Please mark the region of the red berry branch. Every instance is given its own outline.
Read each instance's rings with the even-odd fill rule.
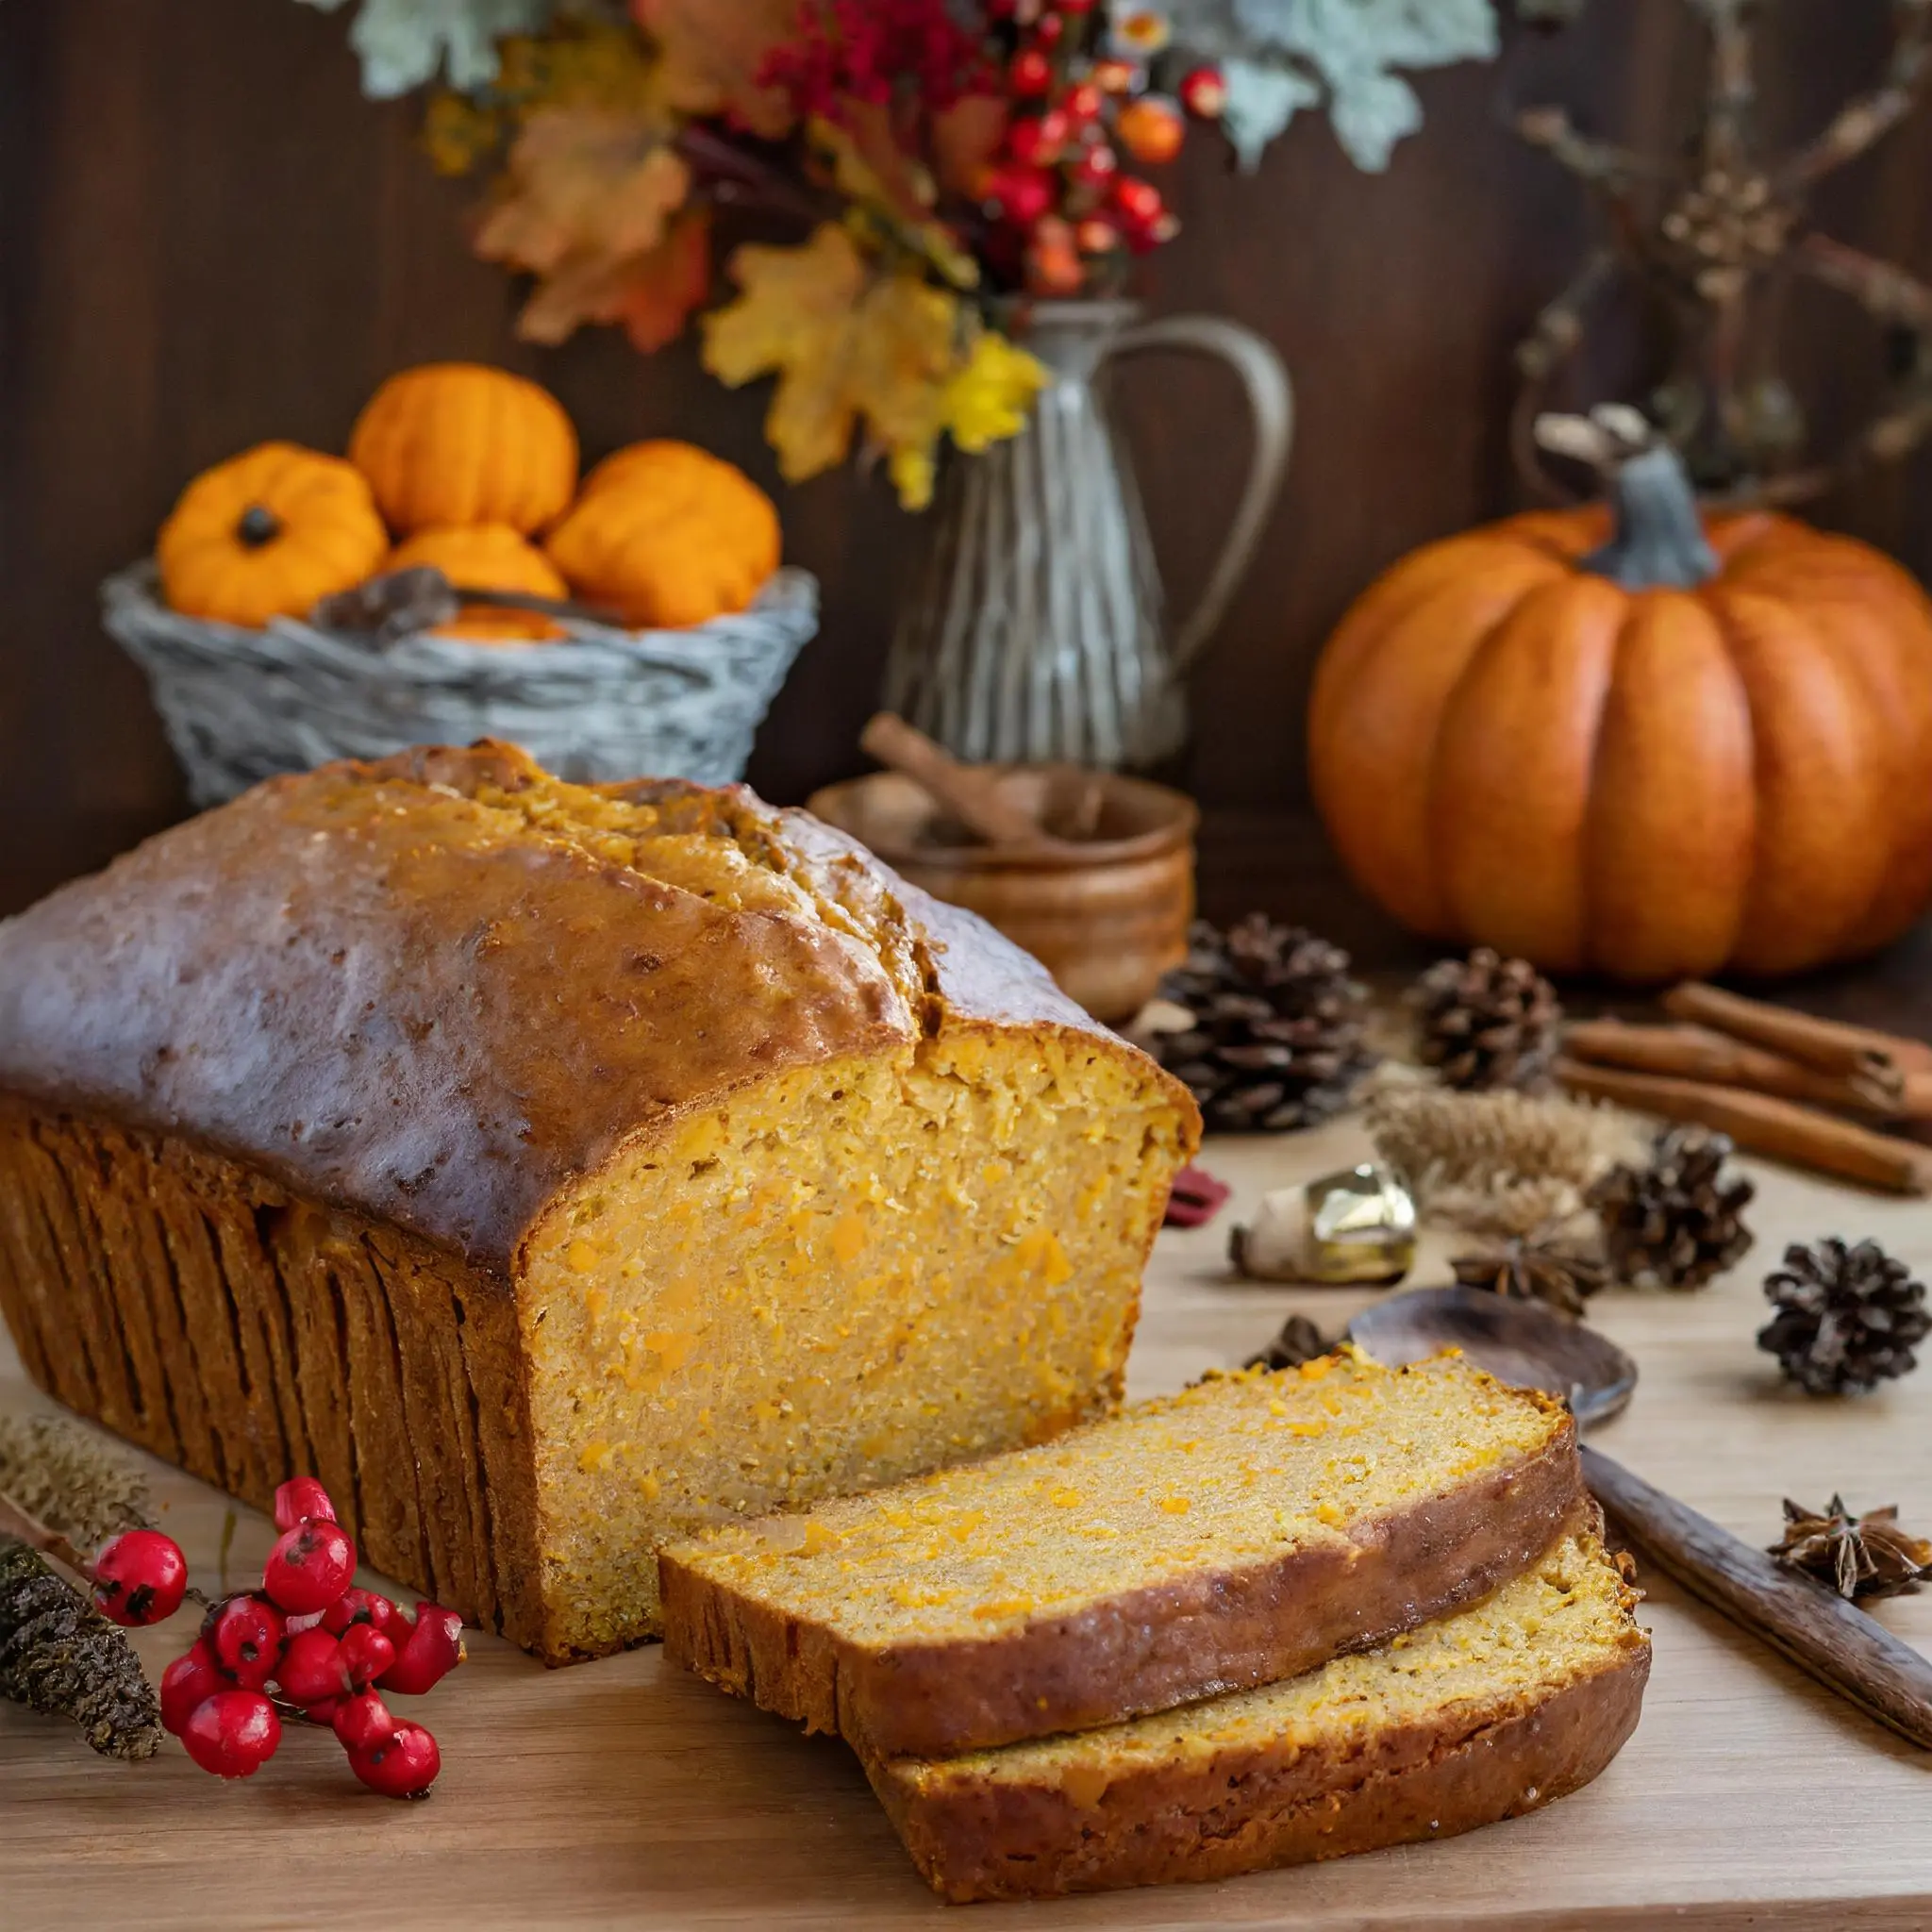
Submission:
[[[353,1587],[357,1554],[320,1482],[300,1476],[277,1489],[274,1511],[279,1536],[265,1563],[260,1591],[239,1592],[208,1606],[196,1642],[165,1671],[160,1685],[161,1722],[203,1769],[227,1779],[249,1776],[276,1753],[286,1718],[332,1727],[358,1779],[385,1796],[425,1798],[441,1764],[436,1741],[426,1727],[392,1717],[381,1694],[424,1695],[465,1657],[458,1616],[426,1602],[409,1617],[386,1597]],[[108,1541],[92,1565],[94,1602],[107,1618],[129,1627],[158,1623],[178,1608],[188,1593],[188,1567],[177,1543],[160,1532],[138,1528]]]
[[[1125,260],[1174,237],[1179,226],[1158,186],[1122,169],[1122,158],[1143,168],[1173,163],[1185,143],[1187,117],[1218,119],[1226,99],[1220,74],[1209,67],[1173,75],[1165,20],[1145,8],[1108,8],[1090,0],[989,0],[1012,112],[1002,153],[980,186],[985,210],[994,225],[987,252],[994,271],[1038,296],[1069,297],[1114,289],[1124,276]]]

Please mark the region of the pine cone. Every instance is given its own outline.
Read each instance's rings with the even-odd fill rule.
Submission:
[[[1672,1290],[1699,1289],[1738,1261],[1753,1243],[1740,1213],[1756,1193],[1754,1184],[1743,1178],[1725,1180],[1722,1169],[1734,1149],[1729,1137],[1696,1126],[1674,1126],[1658,1134],[1648,1168],[1618,1165],[1594,1185],[1588,1199],[1602,1220],[1608,1263],[1614,1278],[1630,1283],[1653,1282]]]
[[[0,1695],[44,1714],[66,1717],[77,1724],[95,1752],[130,1760],[154,1757],[161,1738],[158,1703],[125,1634],[104,1619],[31,1548],[14,1539],[0,1537]]]
[[[1870,1391],[1879,1380],[1902,1375],[1917,1365],[1912,1346],[1932,1331],[1924,1287],[1910,1276],[1908,1269],[1869,1240],[1850,1248],[1842,1240],[1826,1239],[1812,1249],[1794,1243],[1786,1250],[1783,1267],[1768,1276],[1763,1290],[1778,1312],[1757,1336],[1758,1345],[1778,1357],[1786,1375],[1815,1395]]]
[[[1349,955],[1301,928],[1279,925],[1257,912],[1221,934],[1203,922],[1192,928],[1190,958],[1162,984],[1162,997],[1185,1008],[1192,1021],[1187,1030],[1158,1035],[1150,1042],[1158,1058],[1195,1096],[1209,1130],[1280,1131],[1311,1125],[1343,1109],[1375,1059],[1364,1041],[1365,995],[1348,977]]]
[[[1586,1299],[1607,1285],[1607,1271],[1600,1261],[1546,1239],[1511,1237],[1484,1249],[1453,1258],[1451,1266],[1458,1284],[1494,1291],[1501,1295],[1539,1300],[1573,1316],[1582,1315]]]
[[[1547,1085],[1557,1048],[1562,1013],[1554,987],[1526,959],[1505,959],[1489,947],[1479,947],[1463,959],[1444,959],[1424,974],[1409,996],[1419,1014],[1421,1054],[1425,1064],[1439,1069],[1449,1087],[1465,1090],[1509,1088],[1531,1091]]]

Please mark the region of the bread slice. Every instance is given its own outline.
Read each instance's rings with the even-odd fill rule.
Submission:
[[[1346,1352],[1283,1372],[1216,1377],[1175,1397],[1142,1404],[1049,1443],[791,1514],[730,1525],[659,1555],[666,1644],[674,1657],[734,1693],[884,1755],[936,1756],[1104,1724],[1306,1671],[1479,1597],[1536,1560],[1585,1500],[1572,1421],[1557,1400],[1504,1386],[1455,1356],[1395,1370]]]
[[[1535,1808],[1583,1787],[1603,1770],[1636,1726],[1650,1666],[1650,1642],[1632,1616],[1636,1599],[1593,1535],[1567,1537],[1534,1568],[1476,1606],[1297,1678],[1108,1728],[944,1759],[868,1759],[867,1773],[922,1874],[952,1902],[1026,1897],[1224,1876],[1457,1833]]]

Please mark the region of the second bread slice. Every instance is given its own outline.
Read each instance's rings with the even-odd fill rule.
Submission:
[[[718,1685],[813,1729],[841,1734],[874,1755],[935,1757],[1106,1724],[1306,1672],[1473,1601],[1528,1568],[1586,1506],[1572,1420],[1557,1401],[1500,1384],[1457,1357],[1392,1370],[1347,1353],[1274,1374],[1238,1374],[1132,1408],[1052,1442],[791,1514],[729,1525],[659,1556],[667,1650]]]

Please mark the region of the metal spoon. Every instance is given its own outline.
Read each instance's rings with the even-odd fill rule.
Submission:
[[[1828,1588],[1791,1571],[1587,1445],[1580,1450],[1587,1483],[1606,1511],[1664,1573],[1832,1690],[1914,1743],[1932,1750],[1932,1662]],[[1399,1366],[1456,1346],[1501,1380],[1555,1393],[1568,1402],[1581,1430],[1621,1413],[1635,1391],[1638,1371],[1632,1358],[1595,1330],[1535,1303],[1463,1287],[1415,1290],[1389,1298],[1355,1318],[1346,1337],[1376,1360]]]

